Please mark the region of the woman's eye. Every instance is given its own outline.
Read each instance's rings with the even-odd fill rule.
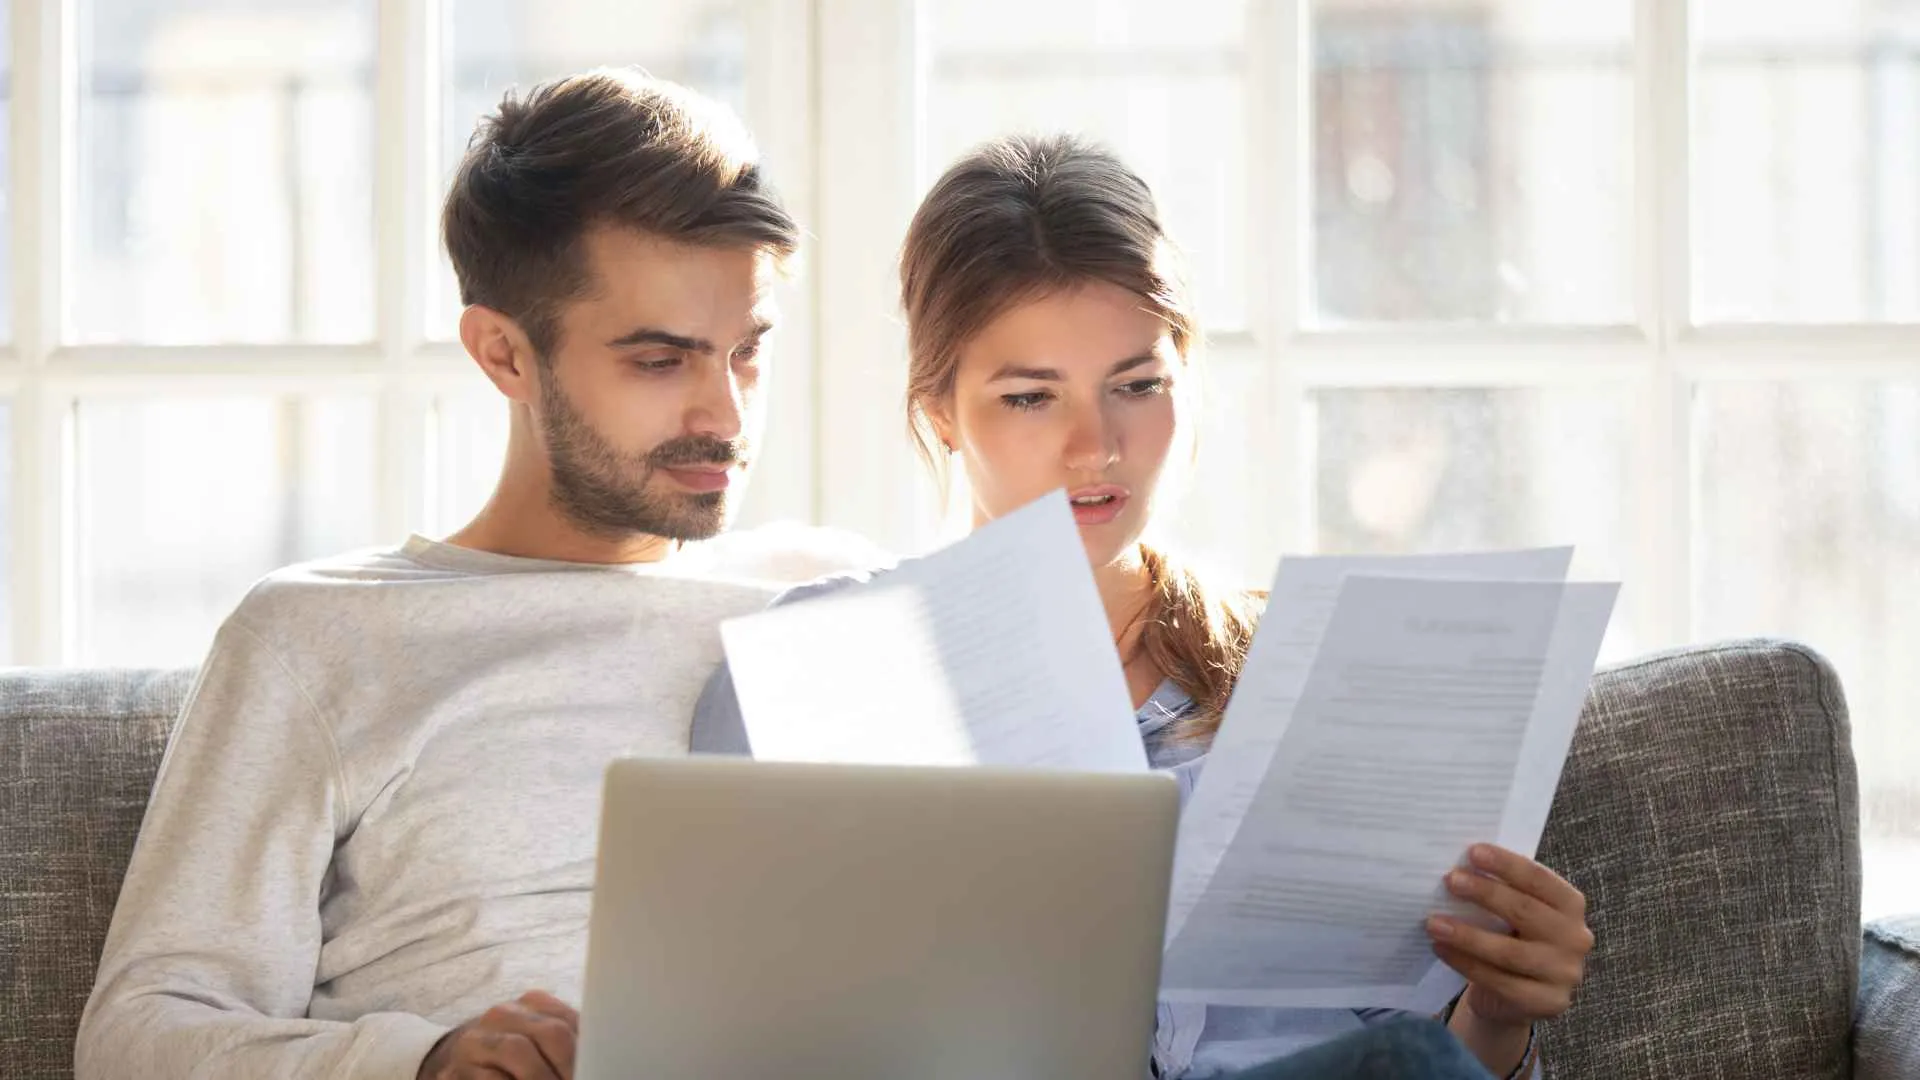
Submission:
[[[1163,393],[1169,388],[1169,380],[1164,376],[1130,381],[1121,387],[1121,392],[1130,397],[1149,397]]]
[[[1043,391],[1035,391],[1023,393],[1007,394],[1001,396],[1001,400],[1007,407],[1018,410],[1032,410],[1040,408],[1050,397],[1050,393]]]

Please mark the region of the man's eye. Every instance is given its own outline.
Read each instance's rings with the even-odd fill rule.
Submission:
[[[760,356],[761,347],[758,343],[750,346],[743,346],[733,352],[733,360],[737,363],[752,363]]]
[[[681,365],[682,357],[676,353],[670,355],[646,357],[636,361],[636,366],[644,370],[653,371],[663,371],[672,369]]]

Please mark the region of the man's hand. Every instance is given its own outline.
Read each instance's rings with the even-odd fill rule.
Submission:
[[[1585,961],[1595,942],[1585,920],[1586,897],[1567,881],[1534,860],[1492,845],[1476,845],[1469,854],[1475,871],[1455,870],[1446,877],[1449,891],[1503,920],[1513,931],[1502,935],[1444,915],[1434,915],[1427,924],[1438,957],[1469,980],[1465,1003],[1480,1020],[1523,1029],[1536,1020],[1554,1019],[1566,1011],[1584,975]]]
[[[579,1016],[573,1008],[544,992],[532,991],[511,1003],[495,1006],[481,1016],[449,1032],[433,1047],[420,1066],[417,1080],[489,1080],[572,1080]]]

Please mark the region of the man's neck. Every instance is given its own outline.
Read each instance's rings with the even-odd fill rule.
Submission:
[[[678,546],[675,541],[649,534],[607,535],[584,530],[563,515],[542,490],[524,490],[503,482],[480,513],[466,526],[445,540],[450,544],[469,549],[510,556],[544,560],[607,565],[657,562],[669,556]]]

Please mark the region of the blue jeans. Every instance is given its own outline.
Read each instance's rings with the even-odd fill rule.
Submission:
[[[1437,1020],[1421,1018],[1392,1021],[1371,1026],[1260,1067],[1234,1074],[1229,1080],[1490,1080],[1487,1069]]]

